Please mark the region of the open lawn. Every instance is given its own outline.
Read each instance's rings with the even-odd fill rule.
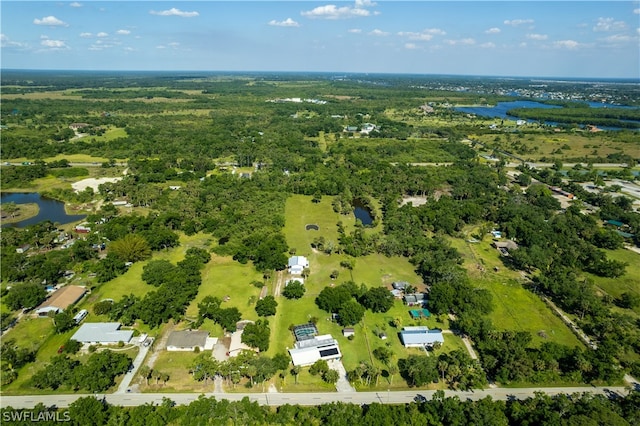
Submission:
[[[147,386],[146,380],[138,375],[133,379],[132,384],[139,384],[140,392],[214,392],[213,380],[207,383],[195,381],[189,372],[189,367],[199,354],[192,352],[176,352],[162,351],[158,356],[152,370],[167,374],[171,377],[165,385],[161,380],[156,385],[156,380],[151,378]]]
[[[582,157],[605,157],[610,154],[622,152],[636,159],[640,154],[640,144],[627,143],[616,140],[614,136],[604,133],[572,132],[562,132],[551,134],[541,131],[540,133],[511,135],[498,134],[471,135],[470,138],[489,145],[520,156],[528,160],[536,161],[544,157],[551,158],[568,159]]]
[[[615,298],[619,298],[624,292],[634,293],[640,295],[640,254],[626,249],[620,249],[616,250],[605,250],[608,258],[627,263],[626,272],[623,276],[616,278],[609,278],[601,277],[591,274],[586,275],[593,280],[595,285],[604,292]],[[640,307],[637,307],[633,310],[640,315]]]
[[[7,217],[2,217],[2,223],[5,224],[14,223],[31,218],[37,216],[39,212],[39,208],[38,204],[34,203],[25,203],[23,204],[16,205],[18,209],[15,213],[9,214],[3,211],[3,215],[7,214]]]
[[[470,243],[460,238],[450,238],[451,245],[457,249],[462,256],[464,261],[463,265],[466,269],[473,285],[490,290],[493,297],[493,311],[489,316],[495,327],[501,329],[528,331],[532,334],[534,345],[538,345],[546,341],[551,341],[572,346],[577,346],[582,344],[577,338],[551,310],[545,305],[543,301],[521,285],[526,279],[519,271],[515,271],[505,267],[497,250],[491,246],[492,240],[486,236],[483,240],[477,243]],[[466,233],[470,235],[478,230],[474,229]]]
[[[226,256],[220,256],[213,254],[211,260],[202,271],[202,282],[198,294],[187,309],[186,316],[190,318],[196,318],[198,313],[198,304],[207,296],[214,296],[224,301],[227,296],[229,301],[223,302],[222,308],[237,307],[243,315],[243,319],[257,320],[258,316],[253,308],[260,294],[260,289],[253,285],[252,281],[263,281],[262,274],[256,271],[252,264],[241,264]]]

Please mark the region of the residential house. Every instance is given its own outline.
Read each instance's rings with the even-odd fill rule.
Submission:
[[[289,350],[294,366],[309,366],[322,359],[327,361],[341,358],[341,353],[337,341],[330,335],[322,335],[314,338],[296,342],[294,348]]]
[[[404,303],[408,306],[422,305],[425,301],[425,294],[423,293],[415,293],[413,294],[404,294],[403,299]]]
[[[302,275],[304,269],[309,267],[309,262],[307,258],[303,256],[291,256],[288,261],[288,270],[290,274],[297,275]]]
[[[100,322],[98,323],[84,323],[71,338],[81,343],[92,344],[98,344],[107,345],[116,344],[120,342],[129,343],[133,335],[133,330],[120,330],[121,324],[116,322]]]
[[[402,344],[406,347],[430,347],[437,343],[444,344],[444,338],[441,330],[437,329],[429,329],[425,326],[415,326],[413,327],[404,327],[400,333],[400,337]]]
[[[209,332],[196,330],[183,330],[181,331],[173,331],[168,338],[166,347],[167,351],[194,351],[197,347],[200,351],[205,350],[212,350],[218,339],[216,338],[209,338]]]

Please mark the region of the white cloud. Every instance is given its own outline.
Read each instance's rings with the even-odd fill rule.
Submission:
[[[89,32],[84,32],[80,34],[80,37],[83,38],[89,38],[93,37],[93,34]]]
[[[96,34],[96,36],[101,38],[108,37],[108,33],[104,32],[100,32]]]
[[[354,6],[345,6],[339,7],[335,5],[331,4],[320,6],[308,11],[301,12],[301,15],[313,19],[343,19],[357,17],[365,17],[380,14],[376,12],[373,13],[365,8],[369,7],[373,7],[377,4],[369,0],[356,0]]]
[[[622,43],[630,41],[633,38],[627,35],[612,35],[607,37],[606,36],[605,40],[610,43]]]
[[[579,45],[581,44],[576,41],[572,40],[562,40],[558,41],[554,41],[553,45],[558,48],[572,49],[576,49],[581,46]]]
[[[544,34],[537,34],[533,33],[531,34],[527,34],[526,37],[527,39],[534,40],[542,41],[543,40],[547,40],[548,36]]]
[[[61,40],[57,40],[45,39],[41,41],[41,45],[45,47],[49,48],[53,50],[59,50],[66,49],[70,48],[65,44],[65,42]]]
[[[636,14],[640,14],[640,8],[637,8],[633,10],[633,13]]]
[[[54,16],[47,16],[40,19],[34,19],[33,23],[37,25],[52,26],[68,26],[68,24],[59,19]]]
[[[349,29],[348,32],[351,33],[358,34],[362,32],[362,30],[361,29],[357,29],[353,28],[355,29]]]
[[[172,9],[161,11],[150,11],[150,14],[160,16],[177,16],[187,18],[195,17],[199,16],[199,12],[195,11],[190,12],[182,11],[176,8],[170,8]]]
[[[289,27],[299,27],[300,25],[299,23],[295,21],[290,18],[285,19],[287,20],[281,21],[272,20],[267,24],[272,26]]]
[[[626,26],[625,22],[621,21],[615,21],[612,17],[606,18],[600,17],[597,22],[595,26],[593,27],[593,31],[602,32],[614,31],[625,30]]]
[[[445,40],[445,44],[446,43],[450,45],[473,45],[477,42],[472,38],[463,38],[465,39],[453,40]]]
[[[488,42],[480,45],[481,48],[494,48],[497,46],[492,42]]]
[[[77,2],[73,2],[68,5],[72,7],[78,8],[84,6],[81,3]]]
[[[512,20],[505,20],[503,24],[508,25],[516,27],[522,25],[531,24],[535,23],[533,19],[516,19]]]
[[[418,48],[416,44],[414,43],[405,43],[404,47],[409,50],[414,50]]]
[[[426,29],[420,32],[399,32],[398,34],[399,36],[408,37],[410,40],[429,41],[436,35],[445,35],[446,33],[445,31],[437,28],[433,28],[429,29]]]
[[[501,32],[500,28],[494,27],[488,29],[484,32],[487,34],[497,34]]]
[[[0,36],[0,47],[5,48],[23,48],[27,47],[27,45],[19,42],[13,41],[3,33],[1,33]]]
[[[116,34],[121,35],[128,35],[132,32],[131,31],[123,29],[121,29],[116,31]]]
[[[640,27],[636,29],[637,34],[640,35]]]
[[[391,33],[383,31],[379,29],[375,29],[367,34],[377,36],[387,36]]]

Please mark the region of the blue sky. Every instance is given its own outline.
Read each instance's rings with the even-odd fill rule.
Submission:
[[[21,1],[2,0],[1,5],[1,68],[104,70],[307,71],[483,75],[558,77],[611,77],[640,78],[640,1],[373,1],[369,0],[341,1]]]

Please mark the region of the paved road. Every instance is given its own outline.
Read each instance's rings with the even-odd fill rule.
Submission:
[[[144,346],[140,341],[139,351],[136,357],[133,361],[131,370],[125,373],[124,377],[115,393],[120,394],[125,393],[129,387],[132,380],[137,371],[142,364],[151,346]],[[147,338],[152,342],[153,342],[153,338]]]
[[[402,404],[412,402],[417,393],[431,400],[435,391],[427,390],[413,390],[415,391],[381,392],[322,393],[205,393],[204,397],[214,397],[231,401],[238,401],[245,397],[262,405],[278,406],[286,404],[315,405],[334,402],[343,402],[359,404],[379,403]],[[586,392],[611,396],[627,395],[628,390],[623,387],[563,387],[558,388],[520,388],[514,389],[498,388],[470,391],[445,391],[445,395],[449,397],[457,396],[462,400],[477,400],[490,396],[495,400],[525,399],[533,396],[537,392],[542,391],[548,395],[581,393]],[[100,394],[94,395],[102,400],[103,396],[110,404],[121,406],[137,406],[149,403],[158,405],[165,397],[181,405],[190,403],[198,398],[202,394],[188,393],[145,393],[127,394]],[[4,408],[10,406],[14,408],[32,408],[40,402],[47,406],[67,407],[78,398],[93,395],[81,394],[76,395],[41,395],[19,396],[3,396],[0,400],[0,407]]]

